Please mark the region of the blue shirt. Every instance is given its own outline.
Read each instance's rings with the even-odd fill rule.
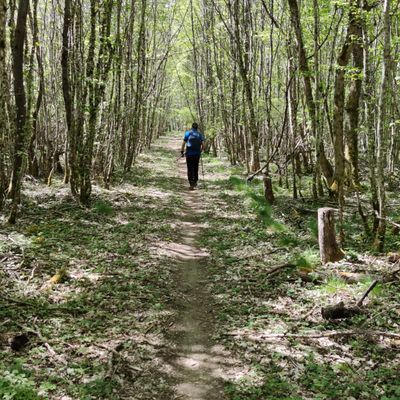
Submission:
[[[201,145],[204,141],[204,137],[202,133],[197,130],[193,129],[190,130],[185,132],[184,139],[183,139],[186,143],[186,156],[197,156],[201,155]]]

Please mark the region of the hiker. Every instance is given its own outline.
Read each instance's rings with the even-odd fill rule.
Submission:
[[[191,130],[185,132],[185,133],[181,148],[181,157],[186,156],[187,169],[188,179],[190,186],[190,190],[194,190],[197,185],[198,179],[198,173],[200,157],[202,152],[204,148],[204,137],[202,133],[198,130],[198,124],[193,122]],[[186,152],[184,151],[186,146]]]

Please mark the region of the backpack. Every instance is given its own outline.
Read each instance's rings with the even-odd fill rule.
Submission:
[[[201,133],[197,132],[198,131],[194,132],[193,130],[191,130],[189,135],[187,143],[187,147],[192,151],[200,152],[201,147],[202,139]]]

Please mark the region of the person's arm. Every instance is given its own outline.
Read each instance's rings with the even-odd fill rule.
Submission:
[[[183,156],[184,154],[186,143],[185,141],[186,140],[182,141],[181,150],[181,155]]]

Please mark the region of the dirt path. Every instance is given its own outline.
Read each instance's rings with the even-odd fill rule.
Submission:
[[[171,328],[169,340],[173,343],[174,351],[167,363],[174,369],[177,383],[175,388],[179,399],[189,400],[224,399],[223,381],[229,374],[228,370],[232,363],[228,352],[213,343],[213,337],[216,322],[213,310],[211,297],[207,290],[207,262],[208,254],[206,250],[199,248],[196,239],[204,228],[201,222],[202,184],[199,190],[189,191],[186,176],[186,165],[183,159],[177,163],[178,174],[182,181],[182,195],[184,202],[179,229],[181,233],[181,242],[171,244],[168,249],[163,249],[176,259],[178,269],[176,275],[176,285],[178,293],[176,293],[176,321]],[[180,140],[171,139],[167,146],[176,150],[180,148]]]

